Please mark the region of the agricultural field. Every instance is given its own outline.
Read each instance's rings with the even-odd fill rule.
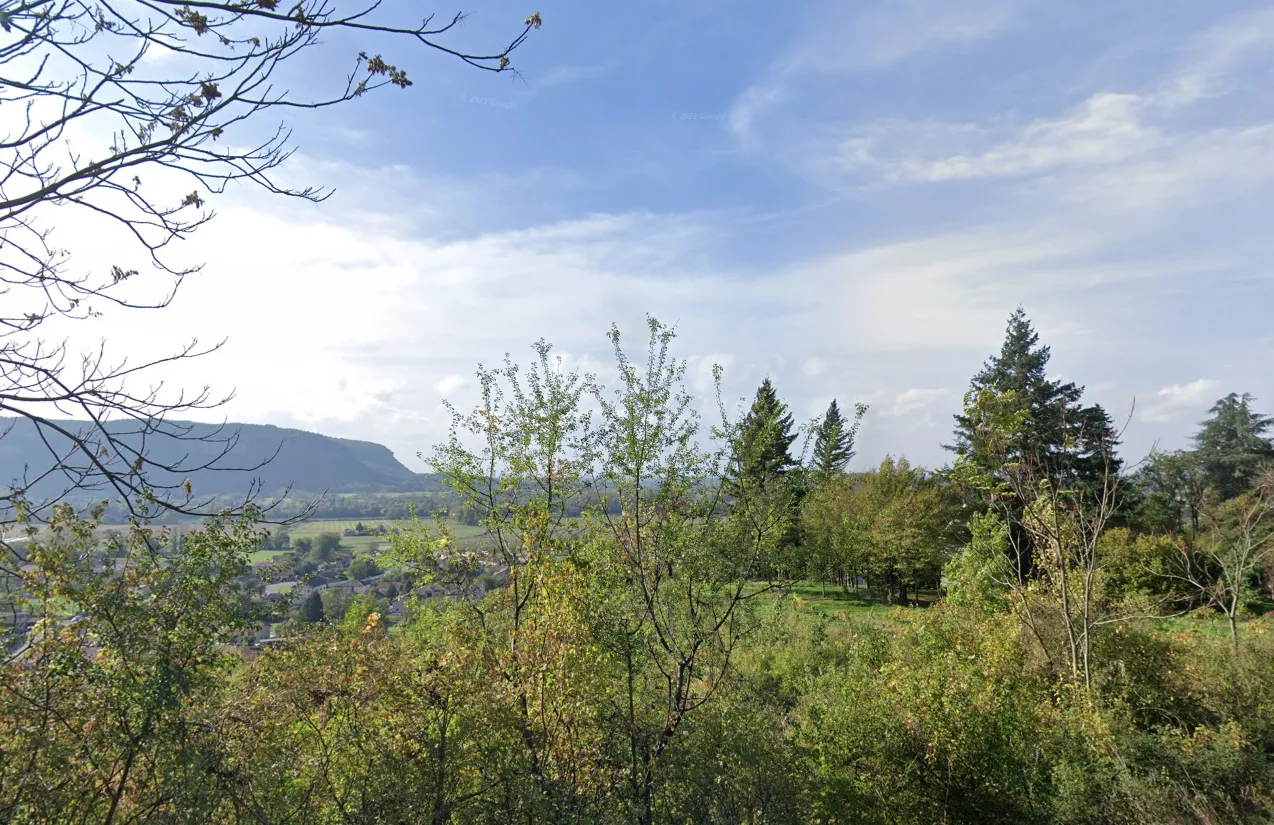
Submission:
[[[322,520],[317,519],[303,522],[283,528],[273,528],[286,530],[294,541],[299,538],[314,538],[324,533],[334,532],[341,536],[341,543],[356,555],[371,554],[388,548],[388,536],[344,536],[344,530],[354,530],[359,523],[370,529],[383,526],[390,531],[409,526],[412,522],[389,519],[344,519]],[[460,546],[476,546],[486,532],[485,528],[457,524],[453,522],[448,525],[449,532]],[[271,558],[279,552],[271,550],[257,553],[264,560]],[[422,521],[426,526],[429,521]]]

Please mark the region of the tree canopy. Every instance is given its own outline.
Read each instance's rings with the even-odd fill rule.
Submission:
[[[1039,466],[1043,475],[1058,484],[1098,484],[1104,476],[1118,474],[1121,464],[1114,452],[1118,439],[1109,415],[1099,404],[1086,405],[1082,402],[1083,386],[1048,378],[1047,369],[1051,354],[1049,346],[1044,345],[1021,307],[1011,313],[1001,351],[990,358],[972,380],[969,393],[989,392],[1004,398],[1012,394],[1014,411],[1022,416],[1022,423],[1012,441],[993,449],[976,421],[966,412],[955,415],[955,439],[950,448],[960,457],[992,472],[1007,462],[1028,462]]]
[[[1274,443],[1266,434],[1274,425],[1274,417],[1261,414],[1252,409],[1253,396],[1248,393],[1231,393],[1215,403],[1209,410],[1209,417],[1202,422],[1194,440],[1196,455],[1208,487],[1223,499],[1231,499],[1249,490],[1262,465],[1274,460]]]

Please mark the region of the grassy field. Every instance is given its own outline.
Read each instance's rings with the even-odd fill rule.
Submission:
[[[866,619],[875,622],[889,622],[900,606],[887,604],[868,595],[865,590],[845,592],[842,588],[829,585],[824,588],[816,582],[801,582],[783,591],[774,591],[763,598],[775,607],[782,605],[800,612],[810,613],[838,620]],[[922,593],[918,604],[913,601],[913,607],[925,608],[937,597],[932,593]]]
[[[315,519],[282,528],[288,532],[293,541],[299,538],[314,538],[324,533],[334,532],[341,536],[341,544],[355,555],[369,554],[388,548],[388,538],[384,536],[343,536],[345,529],[354,530],[359,523],[366,528],[385,527],[390,530],[405,526],[408,522],[389,519],[345,519],[321,520]],[[454,539],[462,546],[476,545],[486,533],[485,528],[453,524],[448,526]],[[267,550],[254,554],[252,562],[269,560],[280,551]]]

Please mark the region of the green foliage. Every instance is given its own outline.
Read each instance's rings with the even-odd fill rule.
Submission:
[[[69,506],[59,505],[46,530],[30,533],[29,567],[23,573],[25,610],[40,618],[27,647],[0,666],[0,804],[8,822],[112,821],[157,808],[199,819],[213,815],[217,799],[205,792],[206,774],[216,766],[211,747],[205,746],[202,700],[222,683],[234,660],[221,649],[253,626],[254,614],[241,600],[236,578],[247,569],[246,558],[259,544],[252,518],[218,518],[185,536],[181,553],[167,554],[168,536],[139,521],[111,547],[94,542],[95,520],[78,518]]]
[[[731,489],[733,495],[743,495],[747,490],[764,488],[784,477],[797,464],[789,450],[796,437],[793,418],[786,404],[779,399],[772,383],[767,376],[759,386],[754,400],[740,427],[735,450]]]
[[[1214,404],[1209,410],[1210,418],[1201,423],[1199,431],[1194,438],[1198,463],[1209,489],[1224,500],[1236,497],[1249,489],[1262,465],[1274,461],[1274,443],[1265,435],[1274,425],[1274,417],[1259,414],[1250,408],[1254,398],[1249,394],[1231,393]]]
[[[854,441],[862,419],[868,409],[866,405],[860,403],[855,406],[855,414],[852,421],[845,419],[838,406],[837,401],[833,399],[815,431],[815,438],[810,470],[816,484],[844,471],[854,454]]]
[[[354,580],[360,580],[373,577],[378,575],[382,572],[380,567],[375,560],[368,557],[360,557],[353,560],[348,567],[346,571],[347,578]]]
[[[338,622],[344,619],[356,597],[350,591],[343,589],[327,589],[320,592],[324,620],[331,622]]]
[[[1188,605],[1200,596],[1186,575],[1198,565],[1194,550],[1183,536],[1169,533],[1134,533],[1127,528],[1115,528],[1103,534],[1100,545],[1101,561],[1100,572],[1103,598],[1115,602],[1136,603],[1145,614],[1170,613]]]
[[[1059,483],[1076,483],[1089,486],[1098,485],[1109,470],[1118,473],[1119,462],[1107,467],[1117,440],[1109,416],[1100,405],[1082,405],[1083,387],[1047,378],[1050,348],[1039,344],[1039,338],[1020,307],[1010,317],[1001,351],[989,360],[971,382],[972,397],[986,391],[1013,408],[998,411],[999,417],[1014,413],[1019,414],[1018,426],[1007,429],[1008,437],[989,441],[986,425],[966,398],[966,409],[956,417],[954,449],[960,459],[995,477],[1005,464],[1029,462],[1038,466],[1042,475]]]
[[[325,532],[318,535],[313,541],[312,549],[309,551],[316,560],[324,562],[331,561],[342,548],[342,543],[340,534],[333,532]]]
[[[1203,506],[1208,482],[1198,454],[1192,450],[1155,454],[1137,471],[1132,480],[1136,497],[1134,521],[1141,529],[1181,533],[1199,530],[1200,510]]]
[[[1008,561],[1008,527],[996,512],[974,515],[970,522],[971,539],[964,549],[947,563],[943,570],[947,599],[952,605],[990,611],[1002,611],[1008,607],[1008,583],[1012,574]]]
[[[1201,509],[1198,535],[1107,528],[1086,506],[1085,485],[1032,477],[1018,451],[1031,416],[1015,389],[971,391],[965,415],[992,465],[965,454],[950,474],[932,474],[892,457],[861,477],[830,472],[795,506],[787,469],[726,494],[754,416],[705,428],[685,384],[687,364],[672,357],[673,331],[651,318],[644,359],[631,360],[612,328],[616,380],[609,386],[565,368],[540,341],[532,366],[479,371],[480,407],[454,416],[451,438],[432,457],[450,497],[483,524],[481,542],[450,519],[413,520],[391,534],[383,560],[417,582],[439,582],[454,598],[414,600],[391,627],[383,600],[337,588],[310,594],[268,647],[239,659],[228,646],[247,642],[260,620],[245,562],[261,540],[251,520],[218,519],[178,540],[143,523],[109,538],[64,507],[26,549],[21,609],[41,618],[29,647],[0,666],[0,812],[11,822],[247,822],[649,825],[656,823],[1043,823],[1047,825],[1254,825],[1274,817],[1274,617],[1208,616],[1164,624],[1131,616],[1168,603],[1193,606],[1195,578],[1245,583],[1270,542],[1267,487]],[[1040,556],[1030,578],[1012,560],[1023,530],[1034,538]],[[983,492],[992,508],[965,522],[959,484]],[[862,576],[881,599],[870,604],[849,589]],[[336,552],[323,536],[298,553]],[[890,606],[907,602],[923,588],[925,608]],[[929,600],[942,572],[948,598]],[[820,582],[793,582],[803,564]],[[350,576],[375,569],[359,557]]]
[[[320,593],[316,591],[311,591],[302,603],[299,613],[299,617],[302,622],[313,623],[322,622],[325,617],[323,604]]]

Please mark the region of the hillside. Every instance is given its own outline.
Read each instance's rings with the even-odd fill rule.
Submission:
[[[188,476],[201,495],[240,494],[256,479],[267,494],[290,487],[299,491],[359,492],[364,493],[422,491],[438,487],[431,477],[409,470],[383,445],[267,425],[233,423],[222,426],[182,422],[172,422],[191,429],[186,439],[147,436],[147,455],[157,463],[193,467],[213,462],[213,468],[169,478],[159,475],[152,480],[162,483],[181,483]],[[51,455],[35,426],[26,420],[0,418],[0,475],[4,484],[24,474],[33,475],[49,468]],[[112,432],[133,446],[140,443],[133,423],[122,422],[107,425]],[[87,422],[61,421],[56,423],[72,431],[84,431]],[[231,452],[218,460],[227,438],[238,438]],[[50,482],[35,489],[36,495],[57,493]],[[49,439],[53,449],[64,450],[69,441]],[[267,462],[255,470],[245,469]]]

